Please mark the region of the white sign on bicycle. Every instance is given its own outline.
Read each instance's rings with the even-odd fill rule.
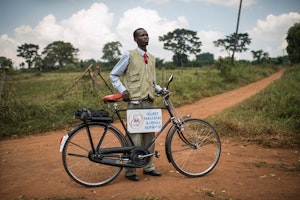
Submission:
[[[128,109],[127,112],[127,130],[131,133],[140,133],[157,132],[161,130],[162,126],[162,110],[160,109]]]

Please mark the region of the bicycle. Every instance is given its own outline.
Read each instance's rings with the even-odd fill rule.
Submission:
[[[200,177],[205,175],[211,171],[217,164],[220,157],[221,149],[221,144],[219,136],[214,127],[207,122],[201,119],[193,118],[189,115],[180,118],[172,104],[170,98],[171,93],[166,93],[161,95],[163,100],[164,106],[156,109],[161,110],[166,109],[170,117],[163,125],[159,126],[160,130],[156,132],[155,136],[151,142],[145,147],[139,146],[135,146],[130,138],[130,134],[127,129],[128,125],[128,118],[126,125],[119,112],[128,112],[128,109],[120,109],[117,107],[123,103],[121,94],[114,94],[103,97],[104,101],[107,105],[113,105],[113,112],[112,117],[106,116],[94,117],[88,110],[79,118],[83,121],[62,138],[60,148],[64,168],[69,176],[76,182],[85,186],[95,187],[107,184],[116,178],[121,172],[123,167],[128,167],[141,168],[149,162],[151,156],[160,156],[157,151],[150,153],[148,149],[152,146],[169,124],[172,123],[166,136],[165,145],[165,150],[168,160],[178,172],[188,177]],[[125,134],[112,124],[116,115],[119,120],[124,130]],[[167,84],[166,90],[173,79],[173,75],[171,75]],[[136,121],[142,118],[136,117]]]

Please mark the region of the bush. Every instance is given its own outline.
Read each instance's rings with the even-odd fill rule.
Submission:
[[[232,81],[233,81],[234,77],[232,76],[231,71],[232,67],[230,58],[229,57],[225,58],[222,58],[220,57],[215,64],[217,68],[220,72],[222,76],[225,80],[229,82]]]

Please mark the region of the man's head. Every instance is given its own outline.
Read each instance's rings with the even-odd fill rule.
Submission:
[[[145,51],[146,51],[146,46],[147,46],[149,42],[149,38],[148,34],[146,30],[142,28],[139,28],[135,30],[133,34],[134,40],[137,43],[138,47],[139,47]]]

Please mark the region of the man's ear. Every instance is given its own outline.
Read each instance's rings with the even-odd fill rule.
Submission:
[[[135,37],[134,40],[136,42],[137,42]]]

